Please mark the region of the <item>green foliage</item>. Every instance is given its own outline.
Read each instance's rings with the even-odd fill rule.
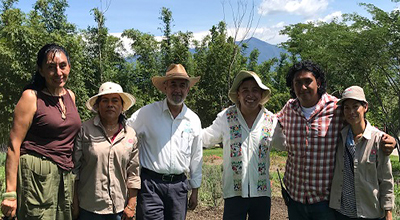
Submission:
[[[210,206],[215,207],[219,206],[223,200],[222,195],[222,181],[221,183],[222,175],[222,165],[218,166],[219,165],[209,165],[205,164],[204,163],[202,172],[203,176],[202,185],[200,188],[199,193],[199,199],[202,204],[206,206]]]
[[[203,157],[211,156],[214,155],[222,158],[223,156],[223,148],[213,148],[211,149],[204,149],[203,152]]]

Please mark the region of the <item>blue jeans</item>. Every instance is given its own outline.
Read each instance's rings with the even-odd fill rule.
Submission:
[[[291,198],[288,206],[288,210],[289,220],[335,220],[335,214],[334,210],[329,207],[329,203],[328,201],[324,201],[312,204],[305,204],[295,201]]]
[[[113,214],[98,214],[84,210],[85,209],[80,208],[79,213],[79,220],[121,220],[122,212],[121,213]]]

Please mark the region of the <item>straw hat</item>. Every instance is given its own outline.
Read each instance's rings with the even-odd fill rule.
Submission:
[[[368,103],[365,97],[365,96],[364,92],[362,88],[358,86],[351,86],[344,90],[343,94],[342,92],[342,97],[338,102],[337,104],[342,104],[345,100],[349,99],[353,99],[358,101],[362,101],[363,102]]]
[[[164,84],[167,80],[176,79],[185,79],[189,81],[189,87],[191,87],[200,80],[200,76],[198,77],[189,77],[183,65],[179,64],[171,64],[168,68],[165,76],[155,76],[152,78],[152,82],[155,87],[164,93],[165,93],[165,88]]]
[[[237,75],[231,87],[228,95],[231,101],[237,104],[238,104],[238,96],[237,91],[243,80],[247,78],[253,78],[261,89],[264,90],[261,97],[260,104],[263,105],[268,101],[270,97],[271,91],[268,87],[263,84],[261,80],[255,72],[242,70]]]
[[[123,112],[127,111],[130,107],[132,107],[135,102],[135,99],[131,94],[123,92],[122,88],[119,84],[111,82],[105,82],[100,86],[98,94],[93,96],[87,100],[86,105],[86,107],[90,110],[97,113],[97,109],[94,108],[94,104],[95,104],[98,97],[103,95],[110,94],[119,94],[123,101]]]

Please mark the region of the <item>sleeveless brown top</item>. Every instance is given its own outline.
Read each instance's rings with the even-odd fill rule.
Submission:
[[[57,164],[61,169],[69,171],[73,168],[72,153],[75,135],[77,134],[81,126],[81,120],[76,107],[68,91],[63,95],[61,97],[66,109],[66,119],[62,118],[60,110],[61,109],[58,96],[51,96],[46,94],[41,91],[37,91],[37,110],[34,115],[32,123],[21,146],[21,155],[26,154],[33,154],[43,156]]]

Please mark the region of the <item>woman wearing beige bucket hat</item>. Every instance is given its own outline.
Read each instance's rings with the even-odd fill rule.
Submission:
[[[272,145],[283,149],[283,136],[279,141],[277,135],[283,134],[274,128],[279,128],[276,117],[263,106],[268,100],[270,96],[270,89],[264,85],[256,73],[249,71],[240,71],[236,77],[229,92],[229,98],[236,104],[229,107],[218,114],[212,125],[203,130],[203,143],[207,148],[221,142],[223,143],[223,192],[225,201],[223,219],[230,220],[244,220],[248,218],[249,220],[266,219],[270,219],[271,195],[271,185],[269,179],[269,167],[270,163],[269,154]],[[275,146],[276,143],[281,143],[280,146]]]
[[[126,125],[126,120],[123,112],[127,111],[135,102],[135,98],[131,94],[123,92],[122,87],[116,83],[110,82],[106,82],[100,86],[98,94],[90,98],[86,103],[87,108],[98,114],[94,118],[83,123],[81,129],[76,138],[74,149],[73,159],[75,164],[74,173],[76,173],[76,184],[74,200],[74,216],[83,219],[103,219],[106,215],[108,219],[113,219],[117,220],[132,219],[135,213],[137,192],[140,188],[139,165],[136,133],[132,128]]]
[[[365,97],[363,89],[358,86],[352,86],[344,90],[338,104],[342,106],[344,116],[348,125],[343,128],[340,134],[337,147],[334,173],[330,195],[330,207],[336,210],[335,212],[337,219],[381,219],[392,220],[392,215],[391,211],[394,207],[393,178],[390,159],[380,147],[380,144],[383,132],[374,127],[366,120],[365,115],[368,109],[368,103]]]

